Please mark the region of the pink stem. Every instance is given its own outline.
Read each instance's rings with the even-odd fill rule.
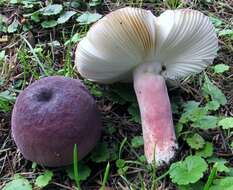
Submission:
[[[150,164],[154,160],[159,165],[163,163],[163,162],[168,163],[170,159],[174,156],[177,146],[172,117],[171,107],[168,95],[165,81],[163,77],[152,72],[138,69],[134,74],[134,87],[139,105],[140,109],[144,142],[144,149],[147,160]]]

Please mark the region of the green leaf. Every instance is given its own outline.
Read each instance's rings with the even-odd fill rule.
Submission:
[[[77,33],[73,35],[71,39],[71,42],[76,43],[80,41],[81,41],[82,37],[79,33]]]
[[[30,7],[30,9],[34,7],[34,5],[40,5],[40,2],[33,0],[24,0],[20,2],[23,4],[23,8],[25,8],[29,9]]]
[[[185,124],[190,121],[194,122],[199,120],[205,116],[208,112],[209,111],[205,108],[199,107],[199,103],[194,101],[190,101],[184,104],[184,110],[185,112],[181,115],[180,122],[180,123]]]
[[[28,180],[20,176],[16,177],[18,178],[11,180],[13,181],[8,182],[2,190],[32,190],[32,187]]]
[[[66,46],[70,44],[72,41],[72,43],[76,43],[80,41],[81,41],[81,39],[85,36],[83,35],[78,34],[80,33],[75,33],[70,39],[66,41],[64,45]]]
[[[80,7],[82,3],[82,2],[74,0],[73,1],[69,2],[71,1],[65,2],[64,3],[67,7],[71,7],[76,9]]]
[[[199,134],[196,133],[190,137],[189,136],[186,140],[188,144],[191,148],[196,149],[196,150],[204,147],[205,141]]]
[[[8,20],[6,16],[0,13],[0,24],[7,23]]]
[[[10,0],[10,3],[13,4],[18,4],[19,2],[19,0]]]
[[[32,162],[32,166],[31,167],[32,169],[36,169],[37,165],[37,163],[36,162]]]
[[[103,142],[101,143],[99,143],[94,149],[91,154],[91,160],[94,162],[98,163],[106,161],[110,158],[110,155],[107,144]]]
[[[217,27],[221,26],[223,23],[223,21],[216,17],[209,17],[214,26]]]
[[[58,14],[62,11],[63,8],[62,5],[58,4],[51,4],[46,7],[42,9],[42,14],[45,16],[57,15]]]
[[[57,21],[58,24],[62,24],[68,21],[72,16],[76,14],[76,12],[74,11],[67,11],[65,12],[61,15],[60,16]]]
[[[0,14],[0,32],[2,32],[6,33],[7,31],[6,22],[7,24],[7,17],[3,16],[5,15]],[[1,2],[0,4],[1,6]]]
[[[103,92],[99,85],[95,84],[92,82],[88,80],[84,80],[85,85],[87,86],[91,93],[93,95],[97,97],[99,97],[103,96]]]
[[[223,29],[225,30],[221,30],[219,33],[219,36],[233,36],[233,30],[229,29]]]
[[[224,64],[218,64],[214,66],[214,72],[217,73],[224,73],[224,72],[229,70],[230,68],[228,65]]]
[[[24,23],[23,27],[23,31],[26,32],[27,32],[34,27],[32,25],[28,23]]]
[[[0,22],[0,32],[6,33],[7,31],[7,27],[5,26],[6,25]]]
[[[222,172],[226,172],[227,174],[230,170],[227,166],[226,167],[224,162],[217,162],[216,161],[215,166],[217,169],[217,171]]]
[[[90,175],[91,171],[91,169],[81,161],[79,161],[78,166],[78,175],[79,181],[83,181],[87,179]],[[75,179],[74,177],[74,173],[73,166],[68,166],[66,170],[67,174],[68,175],[70,179],[74,180]]]
[[[214,163],[214,167],[218,168],[217,169],[217,171],[222,172],[226,172],[226,173],[230,172],[230,169],[226,166],[224,165],[227,163],[228,163],[225,159],[213,157],[214,158],[210,158],[206,161],[208,161],[208,163]]]
[[[203,173],[206,171],[208,166],[204,159],[198,156],[187,156],[184,161],[181,161],[174,163],[170,166],[169,173],[173,183],[177,183],[179,185],[186,185],[190,183],[194,183],[198,181],[199,179],[203,177]]]
[[[19,26],[19,23],[17,19],[13,19],[15,20],[9,25],[7,30],[9,34],[10,33],[13,33],[17,31]]]
[[[105,133],[108,133],[106,134],[111,135],[117,131],[115,126],[112,125],[114,124],[109,123],[105,126],[107,127],[103,127],[105,128],[103,129]]]
[[[222,126],[223,129],[228,129],[233,128],[233,117],[228,117],[223,119],[222,119],[218,122],[218,126]]]
[[[211,82],[206,74],[205,75],[205,81],[203,85],[202,90],[205,96],[210,95],[212,100],[217,102],[221,105],[225,105],[227,102],[225,95],[224,95],[220,89]]]
[[[36,180],[35,185],[38,187],[42,188],[48,185],[50,181],[51,181],[53,176],[53,172],[48,170],[46,170],[43,174],[37,177]]]
[[[85,12],[87,13],[84,13],[77,18],[76,21],[80,23],[80,25],[87,25],[95,22],[99,20],[102,16],[101,14],[95,13]]]
[[[10,103],[14,103],[16,99],[15,95],[12,95],[14,94],[9,91],[9,90],[5,90],[7,91],[0,92],[0,100],[6,101]]]
[[[40,22],[40,17],[41,15],[39,11],[35,11],[37,12],[33,12],[31,15],[31,19],[35,22],[37,23]]]
[[[113,144],[109,144],[109,148],[108,148],[110,156],[108,160],[108,161],[112,161],[117,159],[118,158],[118,154],[119,148],[117,144],[115,143],[111,143]]]
[[[94,6],[100,5],[101,4],[101,0],[93,0],[89,2],[89,6],[93,7]]]
[[[8,105],[10,104],[1,100],[0,101],[0,110],[5,113],[10,112],[11,108],[11,105]]]
[[[189,101],[187,102],[183,105],[185,113],[186,112],[191,112],[195,109],[198,108],[200,103],[198,102],[193,101]]]
[[[60,42],[56,40],[53,41],[46,44],[49,44],[47,45],[54,47],[54,48],[59,47],[61,46]]]
[[[122,105],[126,104],[128,102],[133,102],[131,103],[136,104],[137,101],[136,98],[134,91],[133,86],[128,84],[120,84],[118,83],[111,86],[111,91],[106,93],[106,97],[114,103],[116,103]]]
[[[181,135],[181,133],[183,130],[184,125],[182,123],[178,122],[175,126],[175,131],[177,138]]]
[[[91,170],[88,166],[83,164],[80,162],[78,166],[78,168],[79,174],[78,172],[79,176],[78,174],[79,181],[84,181],[85,180],[90,176]]]
[[[5,61],[5,50],[1,50],[3,51],[0,51],[0,61]]]
[[[138,105],[139,104],[134,103],[132,104],[128,107],[128,110],[129,114],[133,117],[129,120],[136,122],[134,123],[140,123],[141,121],[140,115],[140,111]]]
[[[233,177],[225,177],[221,179],[218,179],[214,180],[214,184],[215,185],[211,186],[209,190],[233,190]]]
[[[141,136],[136,136],[131,140],[131,144],[133,148],[138,148],[142,146],[143,146],[144,142],[143,137]]]
[[[126,165],[125,160],[121,159],[118,159],[116,162],[117,169],[118,168],[122,168]]]
[[[126,167],[120,168],[118,169],[117,172],[119,175],[126,175],[124,174],[128,171],[129,167],[128,166],[124,166]]]
[[[229,168],[230,172],[229,170],[228,175],[233,177],[233,168],[231,167]]]
[[[140,155],[142,156],[139,156],[138,160],[143,163],[146,163],[146,159],[145,155]]]
[[[209,115],[205,115],[207,116],[200,117],[199,120],[195,121],[191,126],[195,128],[199,128],[204,130],[213,129],[217,127],[218,117]]]
[[[5,79],[0,77],[0,86],[4,84],[5,83]]]
[[[199,181],[197,183],[186,185],[180,186],[179,185],[178,190],[203,190],[204,184],[203,182]]]
[[[206,109],[210,110],[215,111],[219,109],[220,105],[217,101],[208,101],[205,107],[206,107]]]
[[[179,114],[179,106],[176,102],[172,102],[171,105],[173,115],[174,114]]]
[[[99,190],[105,190],[106,188],[105,189],[108,178],[109,180],[110,167],[110,163],[108,162],[104,172],[104,176],[102,181],[101,186]]]
[[[200,156],[204,158],[211,157],[213,154],[213,144],[209,142],[206,142],[203,148],[199,150],[197,150],[195,155]]]
[[[50,28],[54,27],[58,24],[56,20],[49,20],[47,21],[43,21],[41,24],[42,27],[45,28]]]

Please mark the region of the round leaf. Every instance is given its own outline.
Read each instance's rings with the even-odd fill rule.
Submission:
[[[78,163],[78,179],[81,181],[85,180],[90,176],[91,170],[90,168],[81,161],[81,162]],[[67,167],[66,171],[70,179],[74,180],[75,179],[74,177],[73,166],[68,166],[70,167]]]
[[[58,24],[62,24],[68,21],[72,16],[76,14],[76,12],[74,11],[68,11],[64,12],[58,19],[57,22]]]
[[[19,26],[19,23],[17,19],[15,19],[8,27],[7,31],[9,32],[7,33],[12,33],[16,32]]]
[[[210,187],[210,190],[232,190],[233,188],[233,177],[225,177],[222,179],[214,180],[214,185]]]
[[[186,185],[190,183],[194,183],[198,181],[203,175],[203,174],[207,169],[208,166],[204,159],[198,156],[188,156],[184,161],[180,161],[172,164],[169,170],[170,178],[171,178],[173,183],[176,183],[180,185]]]
[[[131,144],[133,148],[138,148],[142,146],[143,146],[144,143],[143,138],[142,136],[136,136],[131,140]]]
[[[27,179],[23,178],[20,177],[20,178],[12,180],[11,182],[7,183],[3,189],[1,190],[32,190],[32,187]]]
[[[202,87],[203,94],[206,96],[208,95],[211,96],[212,101],[217,101],[219,104],[224,105],[227,103],[226,97],[225,96],[220,89],[211,82],[207,75],[205,75],[205,81]]]
[[[219,102],[215,101],[209,101],[208,103],[207,101],[206,108],[209,110],[213,110],[214,111],[218,110],[220,106]]]
[[[217,127],[218,117],[210,115],[205,115],[207,116],[200,117],[199,120],[195,121],[191,126],[197,128],[199,128],[205,130],[212,129]]]
[[[95,13],[85,12],[87,13],[84,13],[81,15],[76,19],[81,25],[90,24],[95,22],[99,20],[102,16],[101,14]]]
[[[203,149],[201,149],[197,151],[196,150],[196,155],[198,156],[205,157],[203,158],[211,157],[213,154],[213,144],[209,142],[206,142],[206,143]]]
[[[35,185],[41,188],[42,188],[48,185],[51,180],[53,176],[53,172],[48,170],[44,172],[45,173],[41,175],[36,178],[36,180]]]
[[[192,135],[192,136],[187,138],[186,140],[189,146],[194,149],[199,149],[204,147],[205,141],[200,135],[196,133],[197,134]]]
[[[229,70],[230,68],[228,65],[224,64],[218,64],[214,66],[214,72],[217,73],[224,73],[224,72]]]
[[[55,15],[59,14],[62,10],[63,9],[62,5],[58,4],[54,4],[52,5],[48,5],[47,7],[43,8],[43,10],[42,14],[45,16]]]
[[[229,118],[225,118],[219,121],[218,124],[220,127],[221,125],[223,129],[228,129],[233,128],[233,117],[227,117]]]
[[[57,25],[57,21],[53,20],[48,20],[50,21],[43,21],[41,24],[43,28],[51,28],[56,26]]]
[[[99,143],[94,149],[91,154],[91,159],[92,161],[97,163],[107,161],[110,157],[110,150],[109,152],[108,147],[106,143]]]

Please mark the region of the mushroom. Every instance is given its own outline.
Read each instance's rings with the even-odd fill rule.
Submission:
[[[100,114],[97,108],[95,101],[86,88],[78,79],[74,79],[57,76],[53,77],[47,77],[37,81],[32,84],[23,91],[20,94],[17,98],[13,111],[11,124],[12,126],[12,134],[15,142],[18,148],[25,158],[29,160],[34,161],[40,165],[54,167],[67,165],[73,163],[73,149],[75,144],[77,143],[79,160],[88,154],[95,145],[100,137],[101,129],[101,121]]]
[[[139,105],[141,117],[144,142],[144,149],[147,160],[150,164],[154,161],[160,166],[163,162],[168,163],[173,156],[177,147],[176,138],[173,124],[171,108],[166,86],[165,79],[175,80],[193,73],[199,73],[212,63],[217,53],[218,45],[218,41],[213,26],[208,17],[198,11],[189,9],[173,10],[168,10],[163,13],[159,17],[155,17],[151,12],[143,9],[127,7],[112,12],[101,19],[91,27],[85,38],[83,38],[77,47],[75,60],[77,68],[80,74],[87,79],[101,83],[107,83],[133,81],[135,91]]]

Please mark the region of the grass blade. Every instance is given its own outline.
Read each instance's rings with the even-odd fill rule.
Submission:
[[[39,66],[46,76],[48,76],[48,73],[44,67],[44,66],[36,54],[30,43],[28,41],[23,35],[20,35],[20,36],[25,42],[29,48],[31,52],[35,58]]]
[[[104,177],[102,184],[100,188],[100,190],[104,190],[105,188],[105,186],[109,176],[110,166],[109,161],[108,163],[105,170]]]
[[[213,182],[214,179],[217,174],[217,167],[214,165],[209,176],[207,181],[205,185],[203,190],[209,190],[210,187]]]
[[[80,185],[80,183],[78,175],[78,151],[77,144],[74,145],[73,157],[74,175],[76,185],[78,190],[81,190]]]

